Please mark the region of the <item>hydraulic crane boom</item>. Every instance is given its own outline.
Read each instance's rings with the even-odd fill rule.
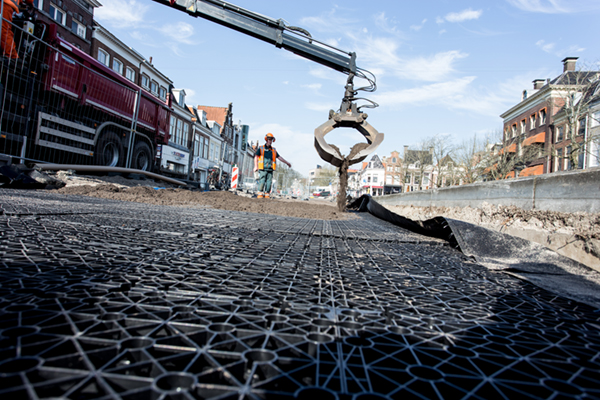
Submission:
[[[194,17],[200,17],[256,38],[348,75],[344,96],[338,112],[331,111],[327,122],[315,129],[315,147],[322,159],[338,167],[357,163],[365,159],[367,155],[374,151],[383,140],[383,134],[378,132],[366,122],[367,114],[361,112],[355,101],[364,99],[370,103],[361,107],[374,108],[377,104],[367,99],[356,97],[357,91],[375,91],[375,77],[369,72],[356,67],[356,53],[346,52],[316,40],[304,29],[287,25],[282,19],[276,20],[221,0],[153,0],[185,12]],[[338,149],[327,144],[324,139],[325,134],[338,127],[354,127],[367,139],[368,146],[354,146],[350,155],[346,157],[341,154]],[[355,89],[353,85],[354,76],[366,79],[371,84],[366,87]]]
[[[346,73],[356,73],[355,53],[347,53],[313,40],[305,29],[287,26],[283,20],[276,20],[220,0],[154,0],[162,3],[166,3],[195,17],[200,17],[264,41],[341,72]]]

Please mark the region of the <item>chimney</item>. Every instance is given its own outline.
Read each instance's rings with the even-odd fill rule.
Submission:
[[[534,90],[538,90],[542,88],[544,86],[545,82],[545,80],[543,79],[537,79],[533,81],[533,86]]]
[[[578,58],[579,57],[566,57],[566,58],[562,60],[564,68],[563,67],[563,72],[571,71],[575,71],[576,66],[576,62]]]

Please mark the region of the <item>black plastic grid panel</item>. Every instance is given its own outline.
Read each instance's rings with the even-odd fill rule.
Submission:
[[[404,399],[470,398],[533,399],[600,398],[600,310],[561,297],[513,277],[484,269],[438,239],[424,238],[367,216],[345,221],[326,221],[281,217],[198,208],[162,207],[40,192],[0,191],[0,398],[144,399],[379,398]]]

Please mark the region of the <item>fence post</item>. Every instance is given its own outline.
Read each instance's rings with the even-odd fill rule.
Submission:
[[[139,112],[139,106],[141,98],[142,93],[140,88],[137,94],[134,105],[134,113],[131,126],[129,138],[129,144],[128,148],[126,164],[126,168],[131,168],[132,155],[134,142],[134,138],[136,134],[138,114]]]

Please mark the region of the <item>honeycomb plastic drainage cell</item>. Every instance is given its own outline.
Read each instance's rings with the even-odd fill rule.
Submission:
[[[166,208],[93,199],[76,204],[56,195],[36,193],[34,198],[11,197],[11,211],[47,212],[41,219],[0,215],[0,224],[5,234],[0,236],[0,367],[0,398],[162,399],[241,398],[381,399],[498,398],[600,398],[600,313],[597,308],[569,300],[504,274],[489,271],[467,260],[457,251],[366,218],[344,221],[315,221],[208,210]],[[61,200],[74,214],[51,215],[51,207],[43,207],[43,200]],[[111,214],[100,212],[107,203]]]

